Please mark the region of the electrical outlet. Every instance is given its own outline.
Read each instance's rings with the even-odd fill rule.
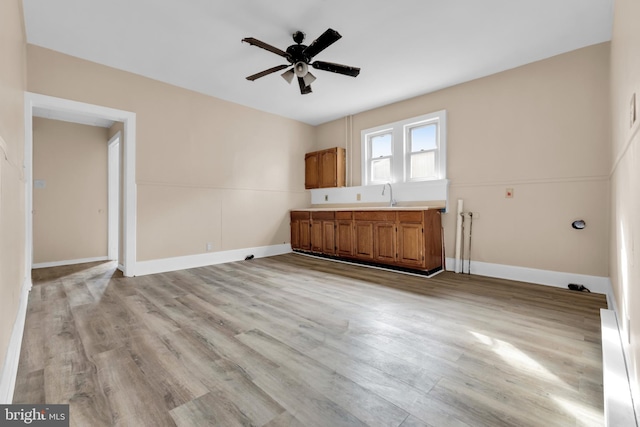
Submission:
[[[478,219],[479,217],[479,213],[475,211],[473,212],[469,212],[469,216],[473,218],[474,219]]]
[[[505,194],[505,198],[513,198],[514,196],[514,189],[512,188],[506,188]]]
[[[356,198],[357,201],[361,201],[361,194],[359,193],[357,193]]]
[[[325,194],[324,197],[324,201],[328,201],[329,198],[328,195]]]
[[[206,244],[206,251],[209,252],[213,250],[213,243],[209,242],[207,243]]]

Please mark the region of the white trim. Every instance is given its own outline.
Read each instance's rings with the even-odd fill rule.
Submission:
[[[391,176],[390,182],[394,183],[430,181],[432,179],[420,180],[408,180],[407,175],[408,168],[407,161],[407,155],[406,132],[408,128],[433,123],[438,125],[438,137],[435,162],[437,180],[447,179],[447,159],[446,155],[447,145],[447,115],[445,109],[434,112],[366,129],[361,130],[361,181],[363,185],[381,185],[385,182],[371,180],[370,172],[370,138],[379,134],[390,133],[392,137]]]
[[[136,268],[136,275],[139,276],[195,268],[243,260],[249,255],[259,258],[284,254],[292,252],[291,244],[281,244],[277,245],[238,249],[225,251],[204,253],[193,255],[161,259],[144,261],[138,261]]]
[[[79,259],[58,261],[50,262],[36,263],[32,265],[32,269],[36,269],[54,267],[70,265],[81,264],[85,263],[105,261],[109,261],[109,257],[105,256],[97,257]]]
[[[616,314],[613,310],[601,309],[600,313],[601,319],[603,366],[604,414],[605,426],[618,427],[637,427],[633,404],[627,367],[625,361],[619,325]]]
[[[107,143],[108,157],[108,236],[107,256],[109,260],[118,260],[119,252],[119,242],[120,232],[119,228],[120,208],[120,183],[121,133],[119,130]]]
[[[575,283],[584,285],[592,292],[606,295],[608,306],[612,308],[613,293],[611,283],[608,277],[595,276],[562,272],[507,265],[497,264],[475,261],[471,260],[471,273],[477,275],[545,285],[554,287],[567,288],[568,283]],[[455,258],[446,258],[447,271],[452,271],[455,264]],[[466,264],[468,260],[463,261]]]
[[[124,122],[124,127],[123,144],[124,142],[123,165],[124,170],[123,179],[123,208],[124,216],[123,233],[124,237],[123,248],[123,257],[124,275],[130,277],[135,275],[136,261],[136,193],[135,170],[136,124],[136,114],[132,112],[33,93],[25,92],[25,154],[24,158],[25,178],[26,236],[25,255],[25,271],[27,275],[31,271],[33,260],[32,186],[33,158],[33,135],[32,116],[34,107],[78,114],[90,117],[97,117]]]
[[[18,310],[12,331],[4,361],[4,365],[0,377],[0,404],[10,404],[12,403],[18,369],[22,342],[25,326],[29,292],[32,285],[30,279],[24,281],[22,286]]]

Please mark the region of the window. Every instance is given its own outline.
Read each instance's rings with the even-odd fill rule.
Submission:
[[[401,121],[362,131],[363,174],[362,185],[379,184],[390,182],[408,182],[446,179],[446,112],[442,110],[434,113]]]

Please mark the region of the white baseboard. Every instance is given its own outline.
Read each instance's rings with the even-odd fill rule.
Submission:
[[[603,375],[604,409],[605,426],[618,427],[637,427],[627,369],[625,361],[619,325],[616,318],[616,314],[613,310],[601,309],[602,346],[603,360]]]
[[[19,362],[21,347],[24,331],[27,309],[29,292],[31,288],[31,281],[26,278],[22,286],[18,310],[12,331],[2,370],[0,374],[0,404],[11,404],[13,397],[15,386]]]
[[[211,265],[244,260],[246,256],[252,255],[256,258],[268,257],[292,252],[291,244],[281,244],[279,245],[266,246],[198,254],[194,255],[136,262],[135,275],[139,276],[167,272],[201,267]]]
[[[108,261],[110,259],[106,256],[101,256],[103,257],[83,258],[84,259],[67,260],[51,262],[37,263],[32,265],[32,269],[36,269],[54,267],[79,264],[94,262],[104,261]]]
[[[566,288],[569,283],[582,284],[592,292],[606,295],[609,309],[615,306],[610,278],[606,277],[569,273],[514,266],[481,262],[471,260],[471,273],[478,275],[525,282],[557,287]],[[446,258],[447,270],[453,271],[455,264],[455,258]],[[465,260],[465,270],[468,265]]]

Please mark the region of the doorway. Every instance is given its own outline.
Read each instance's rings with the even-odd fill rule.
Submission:
[[[33,123],[34,109],[49,111],[55,114],[64,116],[70,121],[93,120],[100,119],[123,122],[123,132],[119,133],[117,143],[113,138],[109,143],[109,156],[111,156],[111,147],[113,143],[113,156],[116,149],[121,160],[121,171],[114,172],[116,176],[109,176],[115,180],[117,176],[122,176],[122,193],[115,196],[122,201],[122,243],[118,243],[119,237],[118,232],[109,234],[116,234],[115,243],[110,238],[108,250],[110,259],[117,259],[125,276],[131,277],[135,275],[136,225],[135,150],[136,138],[135,140],[136,118],[135,113],[92,104],[83,103],[34,93],[26,92],[25,97],[25,216],[26,229],[25,270],[26,274],[30,275],[33,263]],[[120,228],[116,220],[109,214],[109,226]],[[122,257],[118,256],[118,245],[122,246]],[[115,218],[120,218],[116,212]],[[118,205],[114,202],[111,206]],[[116,252],[111,252],[114,247]]]

